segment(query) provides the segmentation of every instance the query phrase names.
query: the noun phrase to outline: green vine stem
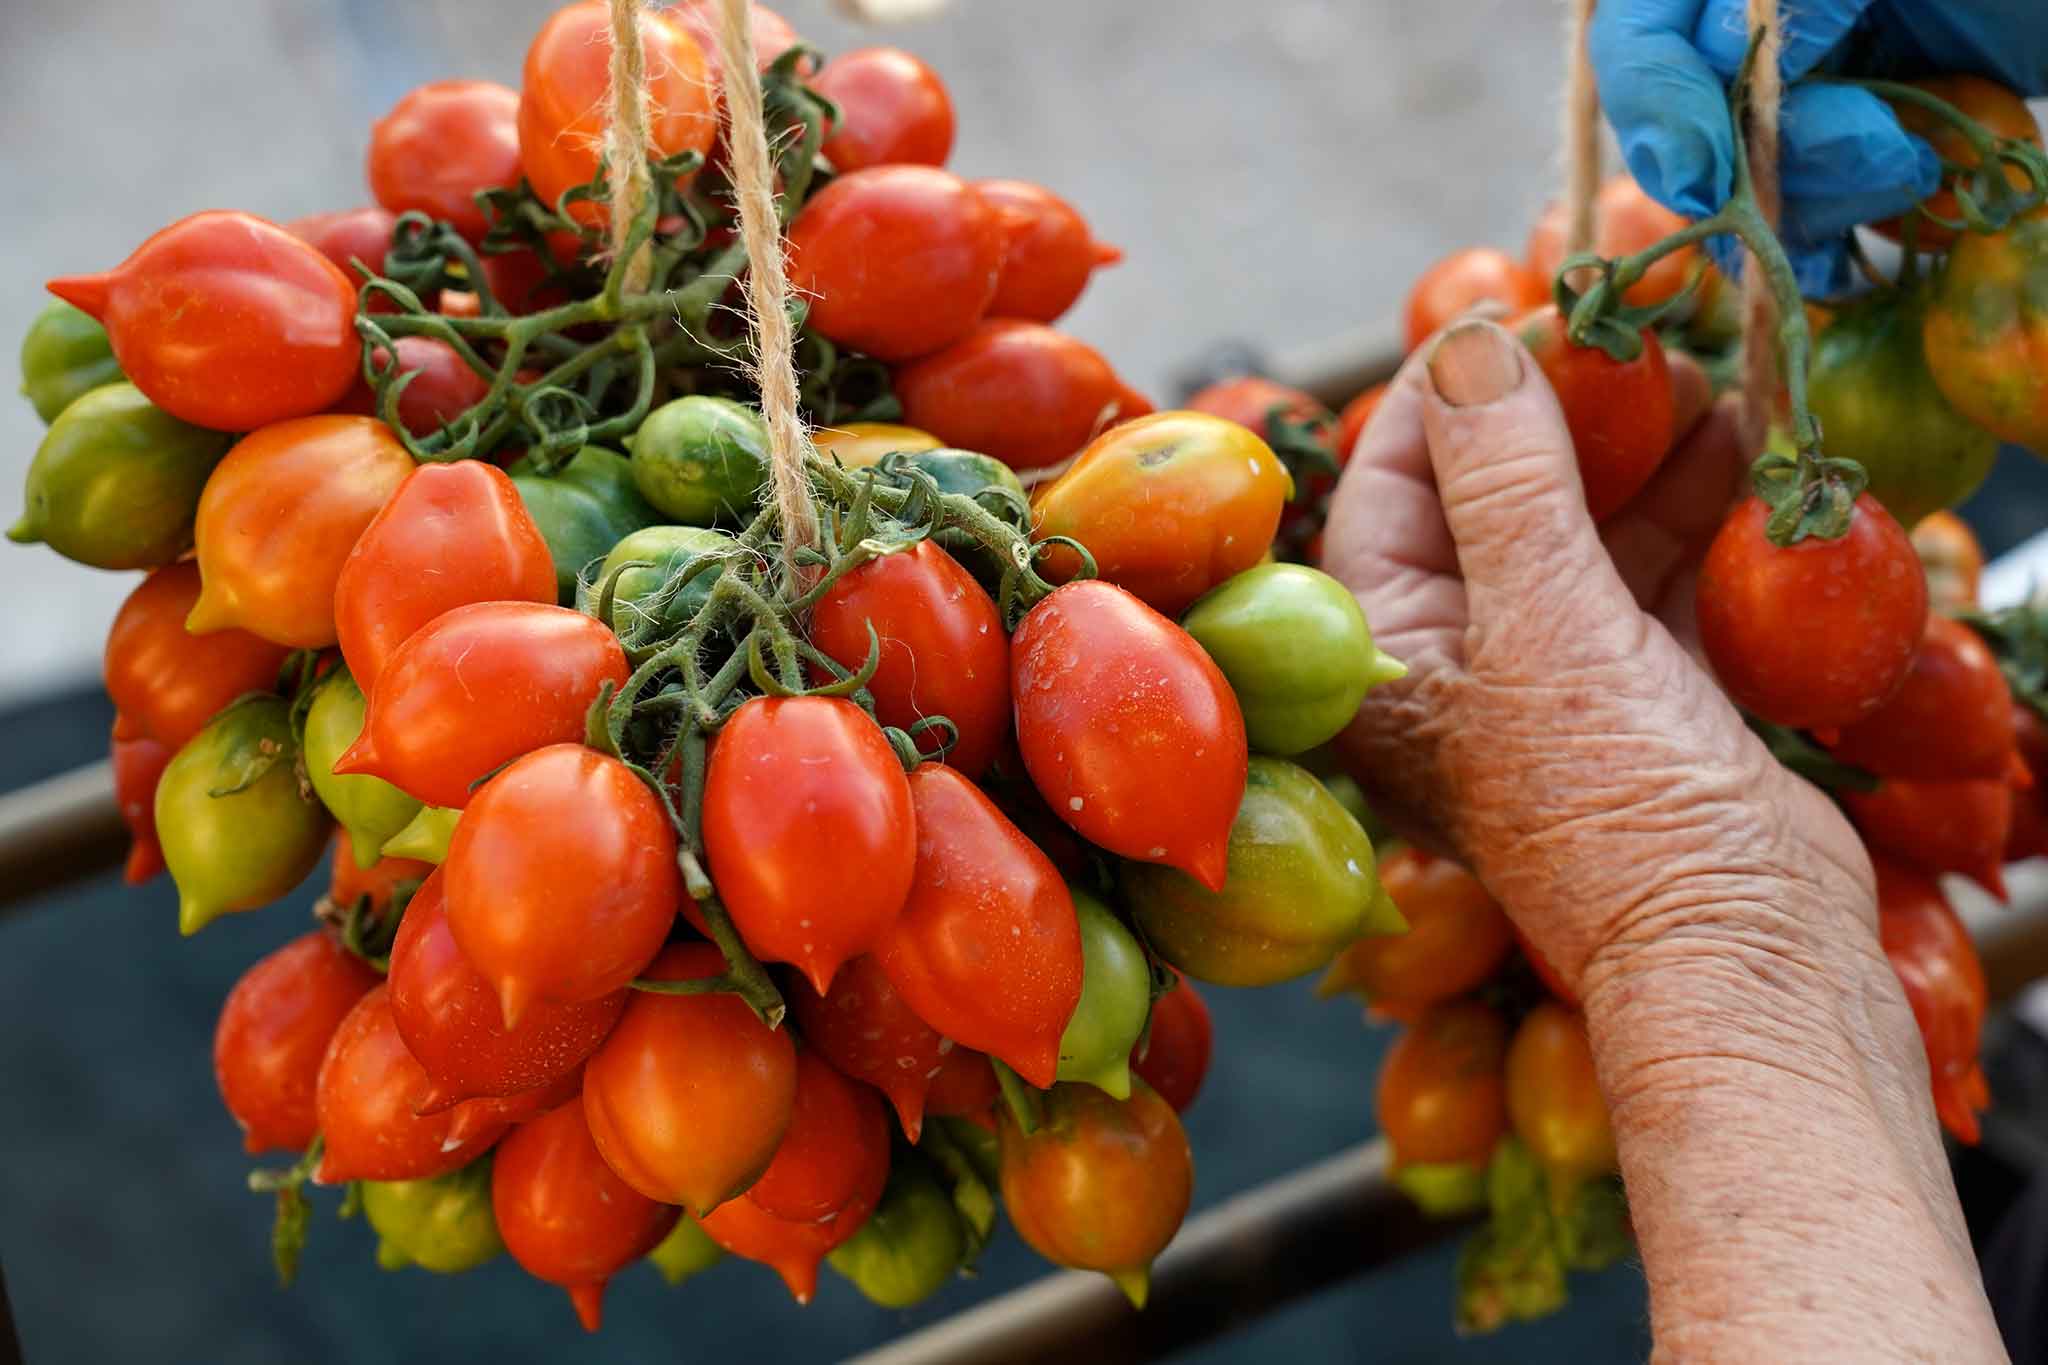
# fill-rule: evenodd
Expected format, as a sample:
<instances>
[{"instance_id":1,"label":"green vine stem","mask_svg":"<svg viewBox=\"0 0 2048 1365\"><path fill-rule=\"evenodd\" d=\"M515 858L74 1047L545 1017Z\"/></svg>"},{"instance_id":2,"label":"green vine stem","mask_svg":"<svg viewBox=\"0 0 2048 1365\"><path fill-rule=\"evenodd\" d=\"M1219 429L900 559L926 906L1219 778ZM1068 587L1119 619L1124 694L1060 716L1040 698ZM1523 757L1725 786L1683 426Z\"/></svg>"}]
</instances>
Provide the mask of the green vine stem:
<instances>
[{"instance_id":1,"label":"green vine stem","mask_svg":"<svg viewBox=\"0 0 2048 1365\"><path fill-rule=\"evenodd\" d=\"M990 1056L989 1061L996 1075L1003 1101L1021 1130L1027 1134L1035 1133L1043 1122L1042 1094L1026 1083L1016 1072L1000 1059Z\"/></svg>"},{"instance_id":2,"label":"green vine stem","mask_svg":"<svg viewBox=\"0 0 2048 1365\"><path fill-rule=\"evenodd\" d=\"M1947 219L1918 205L1915 213L1954 232L1997 233L2014 220L2048 202L2048 152L2030 141L1997 135L1954 105L1924 89L1906 83L1864 78L1823 78L1862 89L1890 102L1912 104L1946 122L1968 143L1978 158L1973 166L1944 160L1944 173L1957 179L1951 190L1962 213L1961 221ZM2024 190L2011 184L2004 172L2008 167L2021 171L2028 183ZM1967 176L1974 187L1961 183Z\"/></svg>"}]
</instances>

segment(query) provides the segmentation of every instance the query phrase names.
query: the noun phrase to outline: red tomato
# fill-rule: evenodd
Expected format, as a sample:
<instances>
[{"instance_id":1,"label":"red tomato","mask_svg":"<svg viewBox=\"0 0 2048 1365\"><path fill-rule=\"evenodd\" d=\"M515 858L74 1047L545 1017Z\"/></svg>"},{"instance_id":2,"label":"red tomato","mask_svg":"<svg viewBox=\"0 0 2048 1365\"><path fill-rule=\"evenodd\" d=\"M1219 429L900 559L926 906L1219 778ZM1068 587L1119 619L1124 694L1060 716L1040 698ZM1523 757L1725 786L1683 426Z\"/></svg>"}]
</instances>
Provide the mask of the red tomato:
<instances>
[{"instance_id":1,"label":"red tomato","mask_svg":"<svg viewBox=\"0 0 2048 1365\"><path fill-rule=\"evenodd\" d=\"M2014 700L2010 707L2015 735L2015 752L2032 779L2031 785L2014 788L2011 800L2011 819L2005 854L2007 862L2048 855L2048 728L2027 703Z\"/></svg>"},{"instance_id":2,"label":"red tomato","mask_svg":"<svg viewBox=\"0 0 2048 1365\"><path fill-rule=\"evenodd\" d=\"M1380 881L1408 923L1407 933L1361 939L1343 952L1319 986L1320 995L1355 989L1378 1010L1396 1017L1412 1017L1424 1006L1466 994L1493 976L1515 942L1510 921L1476 877L1454 863L1405 847L1383 856L1378 866Z\"/></svg>"},{"instance_id":3,"label":"red tomato","mask_svg":"<svg viewBox=\"0 0 2048 1365\"><path fill-rule=\"evenodd\" d=\"M641 1196L613 1173L599 1154L584 1121L581 1104L569 1103L514 1129L496 1151L492 1171L492 1207L499 1231L511 1255L529 1274L567 1289L582 1326L592 1333L600 1328L603 1290L611 1276L650 1252L672 1229L681 1211Z\"/></svg>"},{"instance_id":4,"label":"red tomato","mask_svg":"<svg viewBox=\"0 0 2048 1365\"><path fill-rule=\"evenodd\" d=\"M873 951L903 1001L947 1037L1004 1060L1035 1087L1051 1087L1058 1067L1060 1039L1082 993L1083 952L1072 899L1057 869L969 779L943 765L924 764L909 776L917 833L915 879L901 913Z\"/></svg>"},{"instance_id":5,"label":"red tomato","mask_svg":"<svg viewBox=\"0 0 2048 1365\"><path fill-rule=\"evenodd\" d=\"M793 963L822 994L843 962L877 946L905 903L918 854L910 788L894 751L873 721L853 703L836 698L749 699L725 722L711 754L703 796L702 830L712 878L739 932L755 955L766 961Z\"/></svg>"},{"instance_id":6,"label":"red tomato","mask_svg":"<svg viewBox=\"0 0 2048 1365\"><path fill-rule=\"evenodd\" d=\"M333 600L337 577L358 536L415 466L388 426L360 416L318 416L277 423L245 437L230 450L208 480L198 505L195 535L202 591L185 625L198 635L235 626L281 645L321 649L336 642Z\"/></svg>"},{"instance_id":7,"label":"red tomato","mask_svg":"<svg viewBox=\"0 0 2048 1365\"><path fill-rule=\"evenodd\" d=\"M844 575L811 610L812 643L849 670L858 669L868 656L870 624L881 644L880 662L868 685L880 723L905 729L926 716L946 716L956 725L959 739L944 761L969 777L978 777L988 766L1009 729L1008 640L998 608L985 589L945 550L927 539L901 551L872 559ZM935 754L941 735L930 735L920 742L926 752Z\"/></svg>"},{"instance_id":8,"label":"red tomato","mask_svg":"<svg viewBox=\"0 0 2048 1365\"><path fill-rule=\"evenodd\" d=\"M1688 221L1649 197L1628 173L1618 174L1605 181L1595 197L1595 239L1592 249L1610 260L1640 252L1681 230ZM1565 259L1569 213L1562 200L1550 201L1528 237L1524 257L1528 274L1548 287ZM1698 246L1686 246L1662 258L1622 294L1625 302L1633 306L1652 306L1676 296L1687 284L1699 259Z\"/></svg>"},{"instance_id":9,"label":"red tomato","mask_svg":"<svg viewBox=\"0 0 2048 1365\"><path fill-rule=\"evenodd\" d=\"M666 11L668 16L695 39L701 51L708 80L715 100L722 98L723 69L717 34L720 18L718 0L683 0ZM749 18L758 66L764 72L790 47L801 41L796 32L781 15L763 4L749 4Z\"/></svg>"},{"instance_id":10,"label":"red tomato","mask_svg":"<svg viewBox=\"0 0 2048 1365\"><path fill-rule=\"evenodd\" d=\"M823 1222L864 1198L870 1206L878 1200L890 1166L890 1131L887 1113L877 1090L846 1079L813 1051L797 1054L794 1098L789 1125L768 1167L741 1197L775 1217L801 1223Z\"/></svg>"},{"instance_id":11,"label":"red tomato","mask_svg":"<svg viewBox=\"0 0 2048 1365\"><path fill-rule=\"evenodd\" d=\"M344 394L357 371L360 353L354 326L355 286L346 274L303 239L264 219L241 212L205 211L180 220L154 234L113 271L51 280L48 290L104 323L121 371L154 405L185 421L215 430L240 432L323 411Z\"/></svg>"},{"instance_id":12,"label":"red tomato","mask_svg":"<svg viewBox=\"0 0 2048 1365\"><path fill-rule=\"evenodd\" d=\"M587 712L605 682L623 686L630 671L618 638L599 622L574 610L532 601L476 602L441 613L405 640L378 673L360 736L333 766L336 773L376 775L431 805L458 808L470 805L472 785L512 759L550 745L582 740Z\"/></svg>"},{"instance_id":13,"label":"red tomato","mask_svg":"<svg viewBox=\"0 0 2048 1365\"><path fill-rule=\"evenodd\" d=\"M145 735L125 739L120 737L124 724L117 714L110 753L115 798L132 843L124 867L124 881L130 885L140 885L164 870L165 864L155 831L154 800L158 780L175 750Z\"/></svg>"},{"instance_id":14,"label":"red tomato","mask_svg":"<svg viewBox=\"0 0 2048 1365\"><path fill-rule=\"evenodd\" d=\"M357 865L347 831L337 828L334 838L335 848L328 899L335 907L348 908L366 896L370 898L370 908L380 912L388 907L401 882L422 883L434 870L433 864L403 857L381 857L366 870Z\"/></svg>"},{"instance_id":15,"label":"red tomato","mask_svg":"<svg viewBox=\"0 0 2048 1365\"><path fill-rule=\"evenodd\" d=\"M1208 655L1184 631L1121 588L1094 579L1061 586L1028 613L1012 640L1012 682L1019 748L1033 781L1056 814L1089 840L1123 857L1178 867L1214 891L1223 887L1230 830L1243 794L1248 760L1243 720L1234 695Z\"/></svg>"},{"instance_id":16,"label":"red tomato","mask_svg":"<svg viewBox=\"0 0 2048 1365\"><path fill-rule=\"evenodd\" d=\"M414 375L400 392L397 402L398 424L415 437L425 437L456 421L487 394L491 383L471 368L448 343L427 337L405 336L394 342L399 373ZM361 378L335 407L334 412L380 417L373 389ZM391 353L379 347L378 364L388 364Z\"/></svg>"},{"instance_id":17,"label":"red tomato","mask_svg":"<svg viewBox=\"0 0 2048 1365\"><path fill-rule=\"evenodd\" d=\"M1878 856L1872 859L1877 872L1880 938L1888 958L1899 977L1921 1033L1928 1060L1937 1113L1944 1127L1962 1142L1974 1144L1980 1135L1976 1110L1985 1107L1989 1093L1978 1060L1979 1039L1987 1005L1987 985L1981 965L1967 931L1933 878Z\"/></svg>"},{"instance_id":18,"label":"red tomato","mask_svg":"<svg viewBox=\"0 0 2048 1365\"><path fill-rule=\"evenodd\" d=\"M367 162L368 182L380 205L394 213L418 211L448 223L474 244L491 226L475 196L481 191L518 186L522 174L518 121L520 93L491 81L441 80L411 89L387 114L372 125Z\"/></svg>"},{"instance_id":19,"label":"red tomato","mask_svg":"<svg viewBox=\"0 0 2048 1365\"><path fill-rule=\"evenodd\" d=\"M1196 1098L1208 1071L1213 1047L1213 1025L1208 1007L1194 987L1176 972L1176 985L1153 1002L1146 1041L1132 1054L1131 1068L1180 1114L1186 1112Z\"/></svg>"},{"instance_id":20,"label":"red tomato","mask_svg":"<svg viewBox=\"0 0 2048 1365\"><path fill-rule=\"evenodd\" d=\"M373 273L383 276L396 225L396 216L384 208L372 205L354 209L329 211L301 217L285 225L287 231L305 240L340 269L353 286L359 290L364 278L353 263L359 261ZM397 305L381 294L372 300L370 313L395 313ZM430 309L436 301L430 296L422 300Z\"/></svg>"},{"instance_id":21,"label":"red tomato","mask_svg":"<svg viewBox=\"0 0 2048 1365\"><path fill-rule=\"evenodd\" d=\"M1453 1001L1433 1006L1396 1040L1383 1062L1375 1091L1379 1126L1393 1148L1395 1168L1411 1164L1484 1165L1508 1126L1504 1072L1508 1040L1507 1026L1495 1011L1475 1001Z\"/></svg>"},{"instance_id":22,"label":"red tomato","mask_svg":"<svg viewBox=\"0 0 2048 1365\"><path fill-rule=\"evenodd\" d=\"M2002 866L2011 820L2012 790L2005 778L1986 780L1938 781L1886 780L1874 793L1841 792L1841 799L1870 847L1930 873L1956 872L1969 877L2000 899L2005 900Z\"/></svg>"},{"instance_id":23,"label":"red tomato","mask_svg":"<svg viewBox=\"0 0 2048 1365\"><path fill-rule=\"evenodd\" d=\"M1608 518L1632 500L1655 472L1675 440L1675 408L1665 353L1653 332L1642 331L1643 352L1634 361L1618 363L1597 347L1573 345L1566 336L1562 319L1553 305L1516 320L1515 328L1538 363L1556 395L1576 450L1589 511L1597 522Z\"/></svg>"},{"instance_id":24,"label":"red tomato","mask_svg":"<svg viewBox=\"0 0 2048 1365\"><path fill-rule=\"evenodd\" d=\"M871 1194L864 1191L829 1219L821 1222L803 1222L780 1219L745 1198L729 1200L699 1220L705 1232L726 1251L773 1268L799 1304L808 1304L815 1294L818 1268L824 1257L859 1231L879 1200L883 1181L876 1180Z\"/></svg>"},{"instance_id":25,"label":"red tomato","mask_svg":"<svg viewBox=\"0 0 2048 1365\"><path fill-rule=\"evenodd\" d=\"M1409 295L1405 311L1405 343L1411 351L1449 323L1480 303L1499 303L1508 315L1517 315L1550 299L1549 281L1534 274L1501 250L1482 247L1459 250L1435 263L1418 278Z\"/></svg>"},{"instance_id":26,"label":"red tomato","mask_svg":"<svg viewBox=\"0 0 2048 1365\"><path fill-rule=\"evenodd\" d=\"M1384 383L1375 385L1348 402L1339 414L1336 442L1336 455L1340 468L1347 464L1372 415L1385 395L1388 385Z\"/></svg>"},{"instance_id":27,"label":"red tomato","mask_svg":"<svg viewBox=\"0 0 2048 1365\"><path fill-rule=\"evenodd\" d=\"M831 127L822 152L842 174L886 163L944 166L954 142L955 120L953 105L939 74L913 54L893 46L856 49L829 60L811 83L815 90L840 105L841 119Z\"/></svg>"},{"instance_id":28,"label":"red tomato","mask_svg":"<svg viewBox=\"0 0 2048 1365\"><path fill-rule=\"evenodd\" d=\"M800 979L792 981L786 998L804 1040L845 1076L878 1087L894 1106L906 1137L914 1144L920 1136L929 1090L952 1051L959 1051L911 1010L872 956L860 956L846 963L833 978L829 991L821 995Z\"/></svg>"},{"instance_id":29,"label":"red tomato","mask_svg":"<svg viewBox=\"0 0 2048 1365\"><path fill-rule=\"evenodd\" d=\"M514 315L526 315L569 302L571 297L563 286L553 281L539 253L529 247L485 255L482 260L484 278L497 302ZM577 258L577 252L558 249L552 253L562 264L574 264ZM480 305L474 294L467 294L469 315L474 317ZM537 375L523 375L520 381L530 383Z\"/></svg>"},{"instance_id":30,"label":"red tomato","mask_svg":"<svg viewBox=\"0 0 2048 1365\"><path fill-rule=\"evenodd\" d=\"M331 1038L360 1000L380 982L376 972L324 931L315 930L266 955L244 973L226 999L215 1032L213 1058L216 1079L227 1108L243 1130L245 1151L254 1154L272 1150L304 1151L321 1129L316 1114L316 1084Z\"/></svg>"},{"instance_id":31,"label":"red tomato","mask_svg":"<svg viewBox=\"0 0 2048 1365\"><path fill-rule=\"evenodd\" d=\"M747 1189L768 1169L792 1122L799 1070L789 1032L767 1027L738 996L728 993L669 995L635 991L615 1030L586 1066L583 1107L590 1133L608 1165L642 1195L687 1207L700 1217ZM668 947L645 973L658 980L691 980L720 975L727 968L717 948L700 943Z\"/></svg>"},{"instance_id":32,"label":"red tomato","mask_svg":"<svg viewBox=\"0 0 2048 1365\"><path fill-rule=\"evenodd\" d=\"M529 1006L516 1029L503 1029L496 992L459 952L448 922L440 872L428 876L407 907L391 951L388 980L391 1008L399 1033L428 1078L428 1088L412 1098L418 1112L431 1113L474 1098L515 1096L548 1086L576 1070L605 1039L628 1003L624 989L570 1006L543 1000Z\"/></svg>"},{"instance_id":33,"label":"red tomato","mask_svg":"<svg viewBox=\"0 0 2048 1365\"><path fill-rule=\"evenodd\" d=\"M578 1004L604 997L626 986L656 956L669 933L682 893L674 833L660 801L622 762L574 743L537 749L507 766L480 789L456 827L443 868L448 920L461 953L496 990L506 1030L516 1029L532 1001Z\"/></svg>"},{"instance_id":34,"label":"red tomato","mask_svg":"<svg viewBox=\"0 0 2048 1365\"><path fill-rule=\"evenodd\" d=\"M1044 187L1027 181L997 179L975 182L975 189L1001 215L1004 252L996 295L989 307L989 316L1051 323L1067 312L1079 298L1095 270L1120 263L1124 254L1117 247L1095 240L1085 220L1071 205Z\"/></svg>"},{"instance_id":35,"label":"red tomato","mask_svg":"<svg viewBox=\"0 0 2048 1365\"><path fill-rule=\"evenodd\" d=\"M946 1051L930 1081L925 1097L926 1112L935 1117L957 1117L978 1118L993 1131L993 1118L988 1112L1000 1096L1000 1086L986 1055L954 1044Z\"/></svg>"},{"instance_id":36,"label":"red tomato","mask_svg":"<svg viewBox=\"0 0 2048 1365\"><path fill-rule=\"evenodd\" d=\"M119 738L152 738L174 753L227 704L247 692L272 690L289 649L240 630L224 630L201 636L188 633L184 624L201 593L199 566L189 561L163 566L141 581L124 602L110 629L103 660L105 685L120 714L115 730Z\"/></svg>"},{"instance_id":37,"label":"red tomato","mask_svg":"<svg viewBox=\"0 0 2048 1365\"><path fill-rule=\"evenodd\" d=\"M396 650L420 629L452 609L475 603L509 601L555 606L555 573L549 546L526 509L517 488L500 469L478 460L422 465L410 474L361 534L341 570L335 588L335 615L341 651L356 682L368 696Z\"/></svg>"},{"instance_id":38,"label":"red tomato","mask_svg":"<svg viewBox=\"0 0 2048 1365\"><path fill-rule=\"evenodd\" d=\"M905 361L937 352L968 335L994 298L1004 248L1003 221L995 209L958 177L932 166L890 165L839 176L809 200L788 227L791 283L810 303L808 325L828 339L886 361Z\"/></svg>"},{"instance_id":39,"label":"red tomato","mask_svg":"<svg viewBox=\"0 0 2048 1365\"><path fill-rule=\"evenodd\" d=\"M359 999L333 1033L317 1072L316 1113L325 1148L314 1178L323 1185L358 1180L421 1180L462 1168L489 1147L505 1130L495 1124L462 1140L453 1138L454 1110L423 1116L414 1113L413 1100L427 1085L425 1074L406 1048L396 1028L386 987L380 984Z\"/></svg>"},{"instance_id":40,"label":"red tomato","mask_svg":"<svg viewBox=\"0 0 2048 1365\"><path fill-rule=\"evenodd\" d=\"M1122 382L1099 352L1079 341L1035 322L990 319L947 348L894 371L894 387L908 424L935 434L949 445L988 454L1018 469L1039 468L1068 458L1105 426L1150 413L1153 405Z\"/></svg>"},{"instance_id":41,"label":"red tomato","mask_svg":"<svg viewBox=\"0 0 2048 1365\"><path fill-rule=\"evenodd\" d=\"M1185 409L1225 418L1245 427L1263 441L1271 442L1271 418L1277 408L1283 418L1296 422L1335 421L1326 407L1304 391L1259 376L1241 376L1211 384L1188 399ZM1326 443L1322 443L1327 454L1335 458L1335 451Z\"/></svg>"},{"instance_id":42,"label":"red tomato","mask_svg":"<svg viewBox=\"0 0 2048 1365\"><path fill-rule=\"evenodd\" d=\"M536 195L552 206L569 190L591 181L597 175L609 109L611 26L606 0L580 0L555 11L543 25L526 54L517 121L521 166ZM718 131L714 92L700 45L663 10L645 9L639 16L648 108L647 145L651 156L670 157L686 151L708 152ZM569 207L571 217L593 227L609 221L607 206L582 201Z\"/></svg>"},{"instance_id":43,"label":"red tomato","mask_svg":"<svg viewBox=\"0 0 2048 1365\"><path fill-rule=\"evenodd\" d=\"M1901 686L1926 628L1928 588L1909 539L1880 504L1866 494L1857 499L1848 531L1835 541L1808 537L1786 548L1773 545L1764 534L1770 509L1757 497L1748 497L1730 514L1712 544L1698 578L1697 616L1702 645L1723 687L1738 704L1777 724L1800 728L1846 727L1878 710Z\"/></svg>"},{"instance_id":44,"label":"red tomato","mask_svg":"<svg viewBox=\"0 0 2048 1365\"><path fill-rule=\"evenodd\" d=\"M2010 776L2014 759L2013 708L2009 691L1995 656L1970 627L1932 613L1901 688L1875 712L1832 736L1821 736L1838 757L1884 777L1920 779L2000 779Z\"/></svg>"},{"instance_id":45,"label":"red tomato","mask_svg":"<svg viewBox=\"0 0 2048 1365\"><path fill-rule=\"evenodd\" d=\"M511 1125L528 1122L564 1105L578 1100L582 1087L582 1069L579 1064L544 1085L503 1097L480 1097L450 1106L447 1111L455 1117L450 1126L449 1141L464 1142L488 1130L493 1134L502 1133Z\"/></svg>"}]
</instances>

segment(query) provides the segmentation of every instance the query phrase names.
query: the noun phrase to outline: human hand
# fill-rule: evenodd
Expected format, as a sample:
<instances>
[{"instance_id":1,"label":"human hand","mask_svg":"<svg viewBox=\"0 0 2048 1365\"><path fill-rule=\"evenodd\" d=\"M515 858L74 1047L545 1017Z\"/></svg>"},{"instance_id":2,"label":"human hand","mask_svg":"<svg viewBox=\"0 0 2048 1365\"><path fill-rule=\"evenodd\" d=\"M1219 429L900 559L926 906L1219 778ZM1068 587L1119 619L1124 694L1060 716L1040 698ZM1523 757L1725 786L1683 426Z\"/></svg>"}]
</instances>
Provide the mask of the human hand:
<instances>
[{"instance_id":1,"label":"human hand","mask_svg":"<svg viewBox=\"0 0 2048 1365\"><path fill-rule=\"evenodd\" d=\"M1692 218L1716 211L1732 193L1736 150L1726 108L1726 90L1747 45L1746 5L1740 0L1606 0L1596 9L1589 43L1602 101L1631 171L1651 197ZM1883 100L1848 86L1814 84L1787 88L1780 114L1782 233L1804 293L1822 297L1846 292L1851 275L1845 237L1855 225L1900 214L1938 187L1940 168L1929 144L1905 132ZM1803 0L1782 6L1781 66L1788 83L1817 69L1891 78L1947 73L1982 74L2027 95L2048 92L2048 7L2035 0ZM1733 244L1718 238L1714 249L1725 265Z\"/></svg>"}]
</instances>

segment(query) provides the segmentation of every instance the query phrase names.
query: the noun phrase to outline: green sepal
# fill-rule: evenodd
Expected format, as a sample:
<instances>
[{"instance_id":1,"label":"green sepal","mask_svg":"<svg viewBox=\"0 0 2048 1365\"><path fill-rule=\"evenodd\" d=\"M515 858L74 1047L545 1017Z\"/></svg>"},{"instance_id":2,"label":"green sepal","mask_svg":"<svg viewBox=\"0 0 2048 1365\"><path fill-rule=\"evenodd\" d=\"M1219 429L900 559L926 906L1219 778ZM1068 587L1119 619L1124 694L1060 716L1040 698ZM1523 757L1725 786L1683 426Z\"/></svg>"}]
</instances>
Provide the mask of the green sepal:
<instances>
[{"instance_id":1,"label":"green sepal","mask_svg":"<svg viewBox=\"0 0 2048 1365\"><path fill-rule=\"evenodd\" d=\"M1863 465L1848 459L1820 458L1805 463L1794 457L1767 451L1752 464L1751 481L1754 492L1771 509L1765 530L1771 543L1784 549L1809 537L1824 540L1838 539L1848 532L1856 500L1869 483Z\"/></svg>"},{"instance_id":2,"label":"green sepal","mask_svg":"<svg viewBox=\"0 0 2048 1365\"><path fill-rule=\"evenodd\" d=\"M1526 1146L1512 1137L1500 1142L1486 1171L1490 1219L1462 1248L1456 1271L1455 1328L1460 1334L1489 1333L1510 1321L1535 1319L1557 1311L1567 1300L1564 1260L1553 1220L1548 1179Z\"/></svg>"},{"instance_id":3,"label":"green sepal","mask_svg":"<svg viewBox=\"0 0 2048 1365\"><path fill-rule=\"evenodd\" d=\"M1787 769L1826 791L1849 791L1868 794L1879 787L1879 777L1861 768L1838 759L1814 743L1804 734L1745 712L1743 717L1750 727L1764 742L1774 758Z\"/></svg>"},{"instance_id":4,"label":"green sepal","mask_svg":"<svg viewBox=\"0 0 2048 1365\"><path fill-rule=\"evenodd\" d=\"M218 799L244 791L259 780L279 762L295 754L296 746L289 741L289 717L282 737L270 726L245 728L233 741L216 766L215 783L206 790L209 797ZM208 725L217 724L221 715L252 702L275 700L269 693L250 693L229 704Z\"/></svg>"}]
</instances>

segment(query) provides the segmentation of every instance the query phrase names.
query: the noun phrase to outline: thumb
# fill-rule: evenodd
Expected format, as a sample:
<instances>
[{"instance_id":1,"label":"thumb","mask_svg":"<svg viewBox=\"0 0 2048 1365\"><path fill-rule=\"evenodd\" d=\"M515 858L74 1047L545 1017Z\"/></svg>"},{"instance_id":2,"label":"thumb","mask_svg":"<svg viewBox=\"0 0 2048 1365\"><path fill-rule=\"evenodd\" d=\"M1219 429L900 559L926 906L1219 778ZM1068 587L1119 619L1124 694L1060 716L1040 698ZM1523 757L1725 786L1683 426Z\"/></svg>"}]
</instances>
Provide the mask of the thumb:
<instances>
[{"instance_id":1,"label":"thumb","mask_svg":"<svg viewBox=\"0 0 2048 1365\"><path fill-rule=\"evenodd\" d=\"M1601 637L1638 619L1639 612L1607 553L1586 506L1576 454L1560 408L1534 359L1507 331L1487 321L1466 321L1444 333L1427 362L1422 417L1435 479L1465 584L1470 622L1484 637L1538 631L1553 638L1564 632L1573 642L1613 646Z\"/></svg>"}]
</instances>

